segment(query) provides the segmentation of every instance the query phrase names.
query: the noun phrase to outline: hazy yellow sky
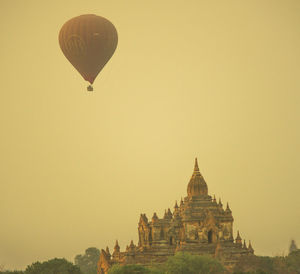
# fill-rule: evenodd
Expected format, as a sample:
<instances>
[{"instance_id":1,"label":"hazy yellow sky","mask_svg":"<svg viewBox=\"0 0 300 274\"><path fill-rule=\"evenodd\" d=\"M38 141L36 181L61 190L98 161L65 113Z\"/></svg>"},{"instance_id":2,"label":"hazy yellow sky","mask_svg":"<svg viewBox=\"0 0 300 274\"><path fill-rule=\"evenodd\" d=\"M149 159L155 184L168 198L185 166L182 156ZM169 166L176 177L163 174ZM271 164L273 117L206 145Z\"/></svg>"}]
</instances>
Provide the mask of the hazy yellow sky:
<instances>
[{"instance_id":1,"label":"hazy yellow sky","mask_svg":"<svg viewBox=\"0 0 300 274\"><path fill-rule=\"evenodd\" d=\"M175 201L185 195L196 155L210 194L221 197L224 205L228 200L234 216L234 232L239 228L242 238L251 241L257 255L277 255L287 251L289 242L293 237L300 246L300 93L300 0L267 1L159 0L144 1L136 0L86 0L82 1L0 0L0 76L1 81L0 118L1 124L0 147L0 214L1 218L0 249L0 263L11 269L21 269L35 261L61 257L71 260L90 246L112 248L117 238L123 251L132 238L137 243L137 224L140 213L146 213L150 218L155 210L161 218L165 209L174 206ZM93 94L86 92L87 84L66 59L59 48L58 34L61 27L69 18L88 13L100 15L112 21L118 30L119 44L113 57L95 81Z\"/></svg>"}]
</instances>

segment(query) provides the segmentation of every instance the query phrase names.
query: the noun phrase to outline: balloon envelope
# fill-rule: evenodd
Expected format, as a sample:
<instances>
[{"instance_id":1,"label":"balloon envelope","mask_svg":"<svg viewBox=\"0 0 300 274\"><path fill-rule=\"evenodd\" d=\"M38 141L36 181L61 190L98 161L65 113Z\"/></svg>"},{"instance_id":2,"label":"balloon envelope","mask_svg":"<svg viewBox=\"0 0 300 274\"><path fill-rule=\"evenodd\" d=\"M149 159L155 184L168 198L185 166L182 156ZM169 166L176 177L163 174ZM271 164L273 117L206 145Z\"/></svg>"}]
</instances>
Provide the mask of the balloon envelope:
<instances>
[{"instance_id":1,"label":"balloon envelope","mask_svg":"<svg viewBox=\"0 0 300 274\"><path fill-rule=\"evenodd\" d=\"M73 18L66 22L62 27L59 34L59 42L61 49L66 57L82 76L86 80L92 84L99 73L112 56L117 46L118 41L118 37L116 29L112 23L103 17L91 14L83 15Z\"/></svg>"}]
</instances>

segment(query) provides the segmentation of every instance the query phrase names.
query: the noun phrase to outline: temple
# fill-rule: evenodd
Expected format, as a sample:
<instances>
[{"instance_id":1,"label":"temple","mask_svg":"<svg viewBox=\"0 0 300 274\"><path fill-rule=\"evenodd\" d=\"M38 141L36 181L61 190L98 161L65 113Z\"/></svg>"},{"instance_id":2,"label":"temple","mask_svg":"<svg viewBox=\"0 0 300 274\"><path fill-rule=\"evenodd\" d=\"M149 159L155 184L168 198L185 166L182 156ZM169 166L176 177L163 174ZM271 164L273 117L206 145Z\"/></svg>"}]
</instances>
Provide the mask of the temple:
<instances>
[{"instance_id":1,"label":"temple","mask_svg":"<svg viewBox=\"0 0 300 274\"><path fill-rule=\"evenodd\" d=\"M250 256L255 254L250 242L247 247L245 239L243 243L238 230L235 240L233 234L233 220L232 212L227 202L225 211L220 198L217 203L215 196L212 198L208 193L208 187L203 177L200 173L196 157L193 173L187 187L187 197L180 201L180 204L175 203L174 210L166 210L164 216L160 219L155 212L150 221L145 214L141 214L138 226L138 232L139 240L137 246L132 242L127 246L125 251L121 251L117 240L112 254L110 254L108 247L104 251L102 248L98 264L98 274L107 274L110 267L114 264L126 265L127 264L135 264L150 265L164 263L169 256L173 256L178 251L188 252L192 254L205 255L210 255L220 260L228 270L231 270L241 256Z\"/></svg>"}]
</instances>

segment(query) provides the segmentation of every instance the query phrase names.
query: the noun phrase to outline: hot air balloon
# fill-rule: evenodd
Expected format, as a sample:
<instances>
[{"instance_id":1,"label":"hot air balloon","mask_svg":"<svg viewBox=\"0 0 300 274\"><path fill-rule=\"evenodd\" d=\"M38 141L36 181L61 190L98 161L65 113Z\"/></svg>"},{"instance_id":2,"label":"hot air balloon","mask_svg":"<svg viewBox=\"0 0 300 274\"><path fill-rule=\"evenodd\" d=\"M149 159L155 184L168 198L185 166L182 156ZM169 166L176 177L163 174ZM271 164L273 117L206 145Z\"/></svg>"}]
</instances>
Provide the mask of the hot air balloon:
<instances>
[{"instance_id":1,"label":"hot air balloon","mask_svg":"<svg viewBox=\"0 0 300 274\"><path fill-rule=\"evenodd\" d=\"M64 55L82 76L82 77L91 84L87 88L89 92L93 90L92 84L99 73L112 56L117 46L118 41L118 37L116 29L112 23L103 17L92 14L87 14L75 17L66 22L62 27L59 33L59 41L60 47Z\"/></svg>"}]
</instances>

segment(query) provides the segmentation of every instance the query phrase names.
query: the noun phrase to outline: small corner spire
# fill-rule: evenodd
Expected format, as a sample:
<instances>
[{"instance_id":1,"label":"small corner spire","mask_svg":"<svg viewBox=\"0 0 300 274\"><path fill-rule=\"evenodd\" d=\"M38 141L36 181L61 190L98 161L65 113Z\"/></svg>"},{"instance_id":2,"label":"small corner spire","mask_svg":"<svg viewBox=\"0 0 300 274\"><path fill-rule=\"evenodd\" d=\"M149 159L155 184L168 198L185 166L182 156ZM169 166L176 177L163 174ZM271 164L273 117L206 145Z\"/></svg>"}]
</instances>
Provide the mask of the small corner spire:
<instances>
[{"instance_id":1,"label":"small corner spire","mask_svg":"<svg viewBox=\"0 0 300 274\"><path fill-rule=\"evenodd\" d=\"M174 208L177 209L178 209L178 207L177 200L176 200Z\"/></svg>"},{"instance_id":2,"label":"small corner spire","mask_svg":"<svg viewBox=\"0 0 300 274\"><path fill-rule=\"evenodd\" d=\"M152 221L154 221L158 220L158 217L155 211L152 218Z\"/></svg>"},{"instance_id":3,"label":"small corner spire","mask_svg":"<svg viewBox=\"0 0 300 274\"><path fill-rule=\"evenodd\" d=\"M133 242L133 241L132 239L129 246L129 250L130 248L131 250L135 248L135 246Z\"/></svg>"},{"instance_id":4,"label":"small corner spire","mask_svg":"<svg viewBox=\"0 0 300 274\"><path fill-rule=\"evenodd\" d=\"M226 211L230 213L231 213L231 210L229 206L229 203L227 201Z\"/></svg>"},{"instance_id":5,"label":"small corner spire","mask_svg":"<svg viewBox=\"0 0 300 274\"><path fill-rule=\"evenodd\" d=\"M249 242L248 248L249 252L253 254L254 253L254 249L252 247L250 239Z\"/></svg>"},{"instance_id":6,"label":"small corner spire","mask_svg":"<svg viewBox=\"0 0 300 274\"><path fill-rule=\"evenodd\" d=\"M221 203L221 198L219 198L219 204L218 202L219 206L223 206L222 201Z\"/></svg>"},{"instance_id":7,"label":"small corner spire","mask_svg":"<svg viewBox=\"0 0 300 274\"><path fill-rule=\"evenodd\" d=\"M116 240L113 253L113 255L112 253L113 257L117 255L117 253L118 255L120 251L120 247L118 241L119 240Z\"/></svg>"},{"instance_id":8,"label":"small corner spire","mask_svg":"<svg viewBox=\"0 0 300 274\"><path fill-rule=\"evenodd\" d=\"M106 252L109 257L111 256L108 245L106 248Z\"/></svg>"},{"instance_id":9,"label":"small corner spire","mask_svg":"<svg viewBox=\"0 0 300 274\"><path fill-rule=\"evenodd\" d=\"M239 229L237 232L237 236L235 241L237 242L235 243L241 246L242 246L242 240L239 233Z\"/></svg>"},{"instance_id":10,"label":"small corner spire","mask_svg":"<svg viewBox=\"0 0 300 274\"><path fill-rule=\"evenodd\" d=\"M167 219L168 217L167 210L165 208L164 219Z\"/></svg>"}]
</instances>

